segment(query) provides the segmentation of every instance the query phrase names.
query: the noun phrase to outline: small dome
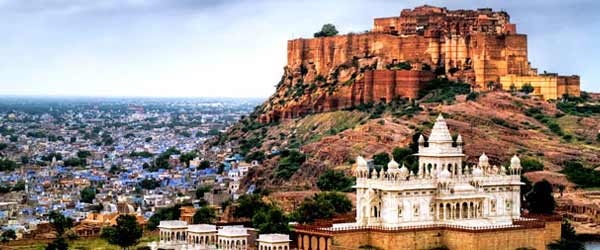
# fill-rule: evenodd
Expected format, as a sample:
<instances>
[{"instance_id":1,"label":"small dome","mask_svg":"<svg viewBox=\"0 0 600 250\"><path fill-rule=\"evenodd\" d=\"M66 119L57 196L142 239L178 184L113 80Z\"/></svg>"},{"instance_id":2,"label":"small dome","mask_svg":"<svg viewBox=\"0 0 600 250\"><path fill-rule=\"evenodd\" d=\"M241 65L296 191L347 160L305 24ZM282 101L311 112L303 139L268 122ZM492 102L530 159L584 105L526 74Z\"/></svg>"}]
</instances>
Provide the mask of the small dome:
<instances>
[{"instance_id":1,"label":"small dome","mask_svg":"<svg viewBox=\"0 0 600 250\"><path fill-rule=\"evenodd\" d=\"M504 166L500 166L500 174L504 175L506 172L506 168Z\"/></svg>"},{"instance_id":2,"label":"small dome","mask_svg":"<svg viewBox=\"0 0 600 250\"><path fill-rule=\"evenodd\" d=\"M367 164L368 165L366 160L361 156L358 156L356 160L357 166L357 168L362 169L366 169L368 168Z\"/></svg>"},{"instance_id":3,"label":"small dome","mask_svg":"<svg viewBox=\"0 0 600 250\"><path fill-rule=\"evenodd\" d=\"M458 144L462 144L463 142L462 136L459 134L456 140L457 145Z\"/></svg>"},{"instance_id":4,"label":"small dome","mask_svg":"<svg viewBox=\"0 0 600 250\"><path fill-rule=\"evenodd\" d=\"M404 164L403 164L401 168L400 169L400 173L404 175L404 174L408 174L409 171L408 168L406 168Z\"/></svg>"},{"instance_id":5,"label":"small dome","mask_svg":"<svg viewBox=\"0 0 600 250\"><path fill-rule=\"evenodd\" d=\"M515 154L511 159L511 163L510 168L513 169L520 169L521 167L520 160Z\"/></svg>"},{"instance_id":6,"label":"small dome","mask_svg":"<svg viewBox=\"0 0 600 250\"><path fill-rule=\"evenodd\" d=\"M441 173L440 171L439 178L444 178L442 179L449 178L451 177L451 173L447 170L449 169L444 168L444 169Z\"/></svg>"},{"instance_id":7,"label":"small dome","mask_svg":"<svg viewBox=\"0 0 600 250\"><path fill-rule=\"evenodd\" d=\"M423 136L421 133L418 139L418 143L420 143L421 144L425 142L423 141L425 141Z\"/></svg>"},{"instance_id":8,"label":"small dome","mask_svg":"<svg viewBox=\"0 0 600 250\"><path fill-rule=\"evenodd\" d=\"M475 177L482 177L483 175L483 170L481 168L477 167L473 169L472 175Z\"/></svg>"},{"instance_id":9,"label":"small dome","mask_svg":"<svg viewBox=\"0 0 600 250\"><path fill-rule=\"evenodd\" d=\"M399 165L393 158L387 165L388 169L388 171L395 169L398 169Z\"/></svg>"},{"instance_id":10,"label":"small dome","mask_svg":"<svg viewBox=\"0 0 600 250\"><path fill-rule=\"evenodd\" d=\"M481 153L483 154L479 157L479 162L488 162L489 159L485 153Z\"/></svg>"}]
</instances>

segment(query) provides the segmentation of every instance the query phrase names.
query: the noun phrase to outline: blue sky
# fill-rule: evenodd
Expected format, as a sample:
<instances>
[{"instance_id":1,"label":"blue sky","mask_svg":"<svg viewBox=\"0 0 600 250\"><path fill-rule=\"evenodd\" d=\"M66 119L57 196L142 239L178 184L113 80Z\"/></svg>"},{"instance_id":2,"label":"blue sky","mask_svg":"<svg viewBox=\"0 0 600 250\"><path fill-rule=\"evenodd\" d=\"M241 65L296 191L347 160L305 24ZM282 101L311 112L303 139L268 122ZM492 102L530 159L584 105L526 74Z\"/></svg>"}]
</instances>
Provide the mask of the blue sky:
<instances>
[{"instance_id":1,"label":"blue sky","mask_svg":"<svg viewBox=\"0 0 600 250\"><path fill-rule=\"evenodd\" d=\"M141 96L187 96L268 97L274 90L274 86L280 79L286 60L286 40L299 37L309 37L325 23L334 23L342 33L362 31L372 28L372 18L399 15L400 10L426 4L449 7L450 9L491 7L508 11L519 32L528 34L529 46L529 58L533 66L543 71L580 75L583 90L600 92L599 48L600 40L600 1L592 0L513 0L491 1L460 0L444 1L338 0L291 1L281 0L262 1L176 0L0 0L0 95Z\"/></svg>"}]
</instances>

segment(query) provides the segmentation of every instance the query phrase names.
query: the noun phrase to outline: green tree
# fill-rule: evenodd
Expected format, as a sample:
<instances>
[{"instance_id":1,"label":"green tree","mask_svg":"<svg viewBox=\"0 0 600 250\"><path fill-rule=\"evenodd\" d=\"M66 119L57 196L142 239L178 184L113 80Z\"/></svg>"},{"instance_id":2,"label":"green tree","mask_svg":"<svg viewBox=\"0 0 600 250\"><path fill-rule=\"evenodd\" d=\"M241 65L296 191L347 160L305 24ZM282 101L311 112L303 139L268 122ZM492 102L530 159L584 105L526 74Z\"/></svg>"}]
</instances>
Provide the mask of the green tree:
<instances>
[{"instance_id":1,"label":"green tree","mask_svg":"<svg viewBox=\"0 0 600 250\"><path fill-rule=\"evenodd\" d=\"M81 197L80 201L86 203L93 203L93 199L94 200L96 195L96 191L95 188L90 187L86 187L80 191L80 197Z\"/></svg>"},{"instance_id":2,"label":"green tree","mask_svg":"<svg viewBox=\"0 0 600 250\"><path fill-rule=\"evenodd\" d=\"M77 152L77 157L80 158L84 159L91 156L92 155L90 151L82 150L81 150Z\"/></svg>"},{"instance_id":3,"label":"green tree","mask_svg":"<svg viewBox=\"0 0 600 250\"><path fill-rule=\"evenodd\" d=\"M525 173L535 171L542 171L544 168L544 164L534 159L528 158L526 158L521 160L521 164L523 171L521 172Z\"/></svg>"},{"instance_id":4,"label":"green tree","mask_svg":"<svg viewBox=\"0 0 600 250\"><path fill-rule=\"evenodd\" d=\"M71 157L73 158L69 158L63 161L65 166L69 166L74 167L81 166L85 165L85 159L83 159L76 157Z\"/></svg>"},{"instance_id":5,"label":"green tree","mask_svg":"<svg viewBox=\"0 0 600 250\"><path fill-rule=\"evenodd\" d=\"M68 250L68 244L66 240L62 236L58 236L54 241L50 243L46 246L45 250Z\"/></svg>"},{"instance_id":6,"label":"green tree","mask_svg":"<svg viewBox=\"0 0 600 250\"><path fill-rule=\"evenodd\" d=\"M237 218L252 218L258 211L263 210L270 207L264 202L259 194L244 194L238 198L237 203L238 203L234 210L233 216Z\"/></svg>"},{"instance_id":7,"label":"green tree","mask_svg":"<svg viewBox=\"0 0 600 250\"><path fill-rule=\"evenodd\" d=\"M348 192L352 190L352 186L354 182L352 178L348 177L341 171L337 171L329 169L323 174L318 178L317 183L318 188L322 191L333 191Z\"/></svg>"},{"instance_id":8,"label":"green tree","mask_svg":"<svg viewBox=\"0 0 600 250\"><path fill-rule=\"evenodd\" d=\"M392 151L392 156L395 161L399 163L407 163L404 161L407 161L409 157L413 158L413 150L410 148L405 148L395 147Z\"/></svg>"},{"instance_id":9,"label":"green tree","mask_svg":"<svg viewBox=\"0 0 600 250\"><path fill-rule=\"evenodd\" d=\"M51 211L48 216L49 218L50 224L52 224L54 228L57 233L57 238L52 242L47 245L46 250L68 250L68 245L67 241L63 238L65 231L73 226L73 220L69 217L65 217L62 213L55 211Z\"/></svg>"},{"instance_id":10,"label":"green tree","mask_svg":"<svg viewBox=\"0 0 600 250\"><path fill-rule=\"evenodd\" d=\"M575 229L573 227L567 220L563 220L561 227L561 239L548 244L547 248L550 250L585 250L584 246L581 241L577 240Z\"/></svg>"},{"instance_id":11,"label":"green tree","mask_svg":"<svg viewBox=\"0 0 600 250\"><path fill-rule=\"evenodd\" d=\"M196 189L195 194L197 199L203 199L205 193L211 191L212 188L209 186L200 186Z\"/></svg>"},{"instance_id":12,"label":"green tree","mask_svg":"<svg viewBox=\"0 0 600 250\"><path fill-rule=\"evenodd\" d=\"M285 234L289 233L288 223L289 219L286 217L281 209L276 207L271 207L267 210L261 210L256 213L252 218L252 223L254 227L258 229L260 234L279 233Z\"/></svg>"},{"instance_id":13,"label":"green tree","mask_svg":"<svg viewBox=\"0 0 600 250\"><path fill-rule=\"evenodd\" d=\"M600 143L600 132L599 132L596 137L596 141Z\"/></svg>"},{"instance_id":14,"label":"green tree","mask_svg":"<svg viewBox=\"0 0 600 250\"><path fill-rule=\"evenodd\" d=\"M337 35L339 33L335 26L332 24L327 23L329 24L324 24L319 32L314 33L314 37L328 37Z\"/></svg>"},{"instance_id":15,"label":"green tree","mask_svg":"<svg viewBox=\"0 0 600 250\"><path fill-rule=\"evenodd\" d=\"M535 183L531 192L527 195L528 207L530 212L534 214L553 214L556 204L553 196L552 195L552 186L548 181L544 179L542 181Z\"/></svg>"},{"instance_id":16,"label":"green tree","mask_svg":"<svg viewBox=\"0 0 600 250\"><path fill-rule=\"evenodd\" d=\"M533 86L529 83L526 83L521 86L520 92L522 92L526 94L532 93L534 90Z\"/></svg>"},{"instance_id":17,"label":"green tree","mask_svg":"<svg viewBox=\"0 0 600 250\"><path fill-rule=\"evenodd\" d=\"M210 168L210 162L206 160L204 160L200 162L199 170L200 169L205 169Z\"/></svg>"},{"instance_id":18,"label":"green tree","mask_svg":"<svg viewBox=\"0 0 600 250\"><path fill-rule=\"evenodd\" d=\"M73 225L73 220L69 217L65 217L62 213L55 211L51 211L48 216L50 222L53 226L57 233L57 235L62 236L66 230L72 227Z\"/></svg>"},{"instance_id":19,"label":"green tree","mask_svg":"<svg viewBox=\"0 0 600 250\"><path fill-rule=\"evenodd\" d=\"M148 190L153 190L160 186L160 182L157 180L153 178L146 178L139 182L138 184L140 188Z\"/></svg>"},{"instance_id":20,"label":"green tree","mask_svg":"<svg viewBox=\"0 0 600 250\"><path fill-rule=\"evenodd\" d=\"M160 221L167 220L178 220L180 216L180 212L181 204L177 204L171 207L163 208L158 209L149 219L147 224L147 228L150 230L155 230L158 226L160 222Z\"/></svg>"},{"instance_id":21,"label":"green tree","mask_svg":"<svg viewBox=\"0 0 600 250\"><path fill-rule=\"evenodd\" d=\"M510 85L509 90L512 94L513 93L517 91L517 88L514 84L514 83Z\"/></svg>"},{"instance_id":22,"label":"green tree","mask_svg":"<svg viewBox=\"0 0 600 250\"><path fill-rule=\"evenodd\" d=\"M376 168L381 167L383 167L384 170L387 169L387 165L390 161L390 157L388 153L384 152L383 152L373 156L373 162Z\"/></svg>"},{"instance_id":23,"label":"green tree","mask_svg":"<svg viewBox=\"0 0 600 250\"><path fill-rule=\"evenodd\" d=\"M17 167L16 161L15 163L14 161L7 159L0 159L0 172L5 171L12 171L16 169Z\"/></svg>"},{"instance_id":24,"label":"green tree","mask_svg":"<svg viewBox=\"0 0 600 250\"><path fill-rule=\"evenodd\" d=\"M30 162L30 158L24 155L20 157L20 160L22 164L28 164Z\"/></svg>"},{"instance_id":25,"label":"green tree","mask_svg":"<svg viewBox=\"0 0 600 250\"><path fill-rule=\"evenodd\" d=\"M115 226L103 228L101 234L101 238L106 240L108 243L119 246L123 249L127 249L138 244L140 238L142 237L143 231L135 216L131 215L120 215L117 219L117 223Z\"/></svg>"},{"instance_id":26,"label":"green tree","mask_svg":"<svg viewBox=\"0 0 600 250\"><path fill-rule=\"evenodd\" d=\"M279 161L279 164L276 170L276 176L283 179L288 180L300 167L304 163L306 159L306 155L296 150L282 150L281 153L281 157Z\"/></svg>"},{"instance_id":27,"label":"green tree","mask_svg":"<svg viewBox=\"0 0 600 250\"><path fill-rule=\"evenodd\" d=\"M193 217L193 223L196 224L209 224L214 223L217 217L216 216L216 211L214 208L207 206L203 206L197 210L196 211Z\"/></svg>"},{"instance_id":28,"label":"green tree","mask_svg":"<svg viewBox=\"0 0 600 250\"><path fill-rule=\"evenodd\" d=\"M248 162L254 161L255 160L259 162L265 161L266 157L263 151L255 151L246 156L245 159Z\"/></svg>"},{"instance_id":29,"label":"green tree","mask_svg":"<svg viewBox=\"0 0 600 250\"><path fill-rule=\"evenodd\" d=\"M330 219L339 214L343 214L352 210L352 203L345 195L334 192L322 192L316 194L312 197L307 197L300 205L296 211L294 211L294 216L297 221L301 223L308 223L323 219Z\"/></svg>"},{"instance_id":30,"label":"green tree","mask_svg":"<svg viewBox=\"0 0 600 250\"><path fill-rule=\"evenodd\" d=\"M198 153L194 151L189 151L191 152L183 153L181 154L179 158L180 162L187 165L192 160L197 157L198 157Z\"/></svg>"},{"instance_id":31,"label":"green tree","mask_svg":"<svg viewBox=\"0 0 600 250\"><path fill-rule=\"evenodd\" d=\"M15 240L17 237L15 231L11 229L9 229L7 230L2 232L2 233L0 236L0 242L4 243L8 243L11 240Z\"/></svg>"}]
</instances>

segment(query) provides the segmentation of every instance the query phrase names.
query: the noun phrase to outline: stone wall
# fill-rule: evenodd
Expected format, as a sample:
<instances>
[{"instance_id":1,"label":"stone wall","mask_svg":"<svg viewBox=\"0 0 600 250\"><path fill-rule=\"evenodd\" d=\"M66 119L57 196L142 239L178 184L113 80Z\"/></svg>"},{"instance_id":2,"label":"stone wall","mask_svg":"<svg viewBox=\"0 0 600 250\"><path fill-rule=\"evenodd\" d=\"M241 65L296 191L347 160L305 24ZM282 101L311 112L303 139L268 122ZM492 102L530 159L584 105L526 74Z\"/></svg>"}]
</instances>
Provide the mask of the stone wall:
<instances>
[{"instance_id":1,"label":"stone wall","mask_svg":"<svg viewBox=\"0 0 600 250\"><path fill-rule=\"evenodd\" d=\"M531 248L539 250L546 249L546 245L560 238L560 221L547 221L544 227L506 228L502 229L466 230L443 228L404 230L362 230L336 231L328 235L320 233L308 232L300 230L296 231L301 238L298 242L299 250L357 250L368 245L385 250L405 249L410 250L419 250L445 246L452 250L512 250L520 248Z\"/></svg>"},{"instance_id":2,"label":"stone wall","mask_svg":"<svg viewBox=\"0 0 600 250\"><path fill-rule=\"evenodd\" d=\"M379 70L395 61L397 62L406 61L415 64L427 64L434 68L444 66L447 72L454 68L462 70L474 70L476 79L472 83L476 83L483 87L489 81L498 82L500 76L511 74L523 75L529 72L529 67L527 53L527 35L517 34L500 35L480 34L467 36L431 37L414 35L410 36L397 36L381 33L366 33L355 35L342 35L338 36L307 39L299 39L288 41L288 62L286 67L291 69L315 65L315 75L328 75L335 67L349 62L354 58L376 57L380 58ZM460 79L468 82L470 79Z\"/></svg>"},{"instance_id":3,"label":"stone wall","mask_svg":"<svg viewBox=\"0 0 600 250\"><path fill-rule=\"evenodd\" d=\"M524 84L530 84L533 86L534 90L533 94L543 96L544 100L555 99L559 99L565 94L573 96L580 96L580 80L579 76L560 76L553 74L548 75L508 75L500 77L500 82L504 90L509 90L513 84L519 91Z\"/></svg>"}]
</instances>

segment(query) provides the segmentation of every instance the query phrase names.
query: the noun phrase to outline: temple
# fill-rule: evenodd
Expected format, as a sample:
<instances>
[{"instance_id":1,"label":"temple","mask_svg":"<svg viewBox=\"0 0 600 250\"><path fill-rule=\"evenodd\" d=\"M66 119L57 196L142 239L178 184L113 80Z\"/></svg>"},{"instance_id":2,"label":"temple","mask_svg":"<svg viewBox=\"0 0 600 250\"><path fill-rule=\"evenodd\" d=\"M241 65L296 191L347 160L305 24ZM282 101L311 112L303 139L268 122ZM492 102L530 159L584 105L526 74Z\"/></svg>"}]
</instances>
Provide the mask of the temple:
<instances>
[{"instance_id":1,"label":"temple","mask_svg":"<svg viewBox=\"0 0 600 250\"><path fill-rule=\"evenodd\" d=\"M461 249L477 250L490 249L545 249L546 245L560 238L560 217L525 217L521 215L520 177L522 168L518 156L513 156L508 167L491 165L486 155L482 153L476 166L464 165L463 138L459 135L453 140L444 118L440 115L436 120L428 140L421 136L418 141L418 167L412 171L392 160L387 164L387 169L375 166L365 159L359 156L353 171L356 178L356 216L354 222L310 225L296 225L294 229L299 249L310 250L360 249L368 246L378 249Z\"/></svg>"},{"instance_id":2,"label":"temple","mask_svg":"<svg viewBox=\"0 0 600 250\"><path fill-rule=\"evenodd\" d=\"M477 167L463 167L462 137L458 135L455 147L444 118L440 115L437 119L426 146L423 135L419 138L419 165L417 173L409 171L403 164L402 168L393 160L387 164L387 171L376 172L373 168L370 173L366 160L361 157L357 159L355 174L357 178L356 190L357 204L356 225L365 226L384 226L388 227L439 224L474 226L511 225L514 219L520 219L520 175L521 169L519 157L514 156L507 170L504 166L491 166L486 155L481 155Z\"/></svg>"}]
</instances>

